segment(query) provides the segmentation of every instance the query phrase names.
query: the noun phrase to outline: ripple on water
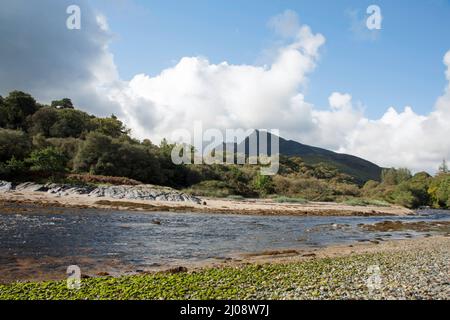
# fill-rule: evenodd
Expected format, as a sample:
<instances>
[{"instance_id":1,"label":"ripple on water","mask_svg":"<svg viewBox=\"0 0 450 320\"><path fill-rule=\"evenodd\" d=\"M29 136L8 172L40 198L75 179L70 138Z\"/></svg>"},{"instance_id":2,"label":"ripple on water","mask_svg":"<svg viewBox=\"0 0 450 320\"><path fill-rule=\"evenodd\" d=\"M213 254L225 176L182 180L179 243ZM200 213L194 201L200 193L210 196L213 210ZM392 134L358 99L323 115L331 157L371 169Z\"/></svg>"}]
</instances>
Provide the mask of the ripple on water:
<instances>
[{"instance_id":1,"label":"ripple on water","mask_svg":"<svg viewBox=\"0 0 450 320\"><path fill-rule=\"evenodd\" d=\"M214 257L226 257L237 252L249 253L288 248L313 247L362 241L381 241L385 238L406 238L426 234L409 230L384 232L365 230L360 225L373 224L384 221L401 221L405 222L426 221L450 221L449 211L429 210L420 210L416 216L394 217L301 217L218 215L179 213L153 213L104 211L91 209L79 210L58 208L58 214L52 214L52 209L28 209L26 213L0 215L0 252L18 257L51 257L69 259L79 255L95 260L115 257L126 263L136 261L144 265L160 264L181 259L199 260Z\"/></svg>"}]
</instances>

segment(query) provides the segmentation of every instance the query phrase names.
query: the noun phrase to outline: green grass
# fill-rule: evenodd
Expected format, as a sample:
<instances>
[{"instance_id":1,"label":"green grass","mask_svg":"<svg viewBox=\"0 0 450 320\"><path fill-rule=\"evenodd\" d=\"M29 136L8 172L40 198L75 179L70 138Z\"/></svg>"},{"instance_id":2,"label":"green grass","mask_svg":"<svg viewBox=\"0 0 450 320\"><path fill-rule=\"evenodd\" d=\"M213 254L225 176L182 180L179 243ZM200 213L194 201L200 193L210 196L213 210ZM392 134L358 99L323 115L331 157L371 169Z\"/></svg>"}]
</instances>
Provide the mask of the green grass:
<instances>
[{"instance_id":1,"label":"green grass","mask_svg":"<svg viewBox=\"0 0 450 320\"><path fill-rule=\"evenodd\" d=\"M344 204L352 206L370 206L385 207L389 207L392 205L391 204L385 201L381 200L368 199L356 198L352 198L354 199L350 199L343 202Z\"/></svg>"},{"instance_id":2,"label":"green grass","mask_svg":"<svg viewBox=\"0 0 450 320\"><path fill-rule=\"evenodd\" d=\"M296 198L281 196L274 198L273 200L278 203L288 203L305 204L309 202L305 199L301 198Z\"/></svg>"}]
</instances>

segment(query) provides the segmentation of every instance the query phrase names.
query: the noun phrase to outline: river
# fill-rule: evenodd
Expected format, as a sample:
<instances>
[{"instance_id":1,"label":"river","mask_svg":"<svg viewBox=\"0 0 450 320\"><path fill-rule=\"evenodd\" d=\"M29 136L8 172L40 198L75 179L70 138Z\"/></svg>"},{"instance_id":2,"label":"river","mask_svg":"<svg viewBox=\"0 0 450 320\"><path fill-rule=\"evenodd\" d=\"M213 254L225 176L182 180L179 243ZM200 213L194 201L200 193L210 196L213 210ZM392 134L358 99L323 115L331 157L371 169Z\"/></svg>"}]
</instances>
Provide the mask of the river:
<instances>
[{"instance_id":1,"label":"river","mask_svg":"<svg viewBox=\"0 0 450 320\"><path fill-rule=\"evenodd\" d=\"M0 281L10 281L14 279L45 279L48 274L51 278L61 274L69 264L81 264L90 272L102 270L112 273L134 272L164 266L203 261L210 259L222 260L244 253L250 253L288 248L307 248L374 240L375 238L392 239L409 238L425 234L418 232L372 232L363 230L359 225L391 220L408 222L419 221L450 221L450 212L440 210L427 210L417 211L417 215L397 217L314 217L225 215L182 213L151 213L84 209L22 207L17 210L9 210L0 213Z\"/></svg>"}]
</instances>

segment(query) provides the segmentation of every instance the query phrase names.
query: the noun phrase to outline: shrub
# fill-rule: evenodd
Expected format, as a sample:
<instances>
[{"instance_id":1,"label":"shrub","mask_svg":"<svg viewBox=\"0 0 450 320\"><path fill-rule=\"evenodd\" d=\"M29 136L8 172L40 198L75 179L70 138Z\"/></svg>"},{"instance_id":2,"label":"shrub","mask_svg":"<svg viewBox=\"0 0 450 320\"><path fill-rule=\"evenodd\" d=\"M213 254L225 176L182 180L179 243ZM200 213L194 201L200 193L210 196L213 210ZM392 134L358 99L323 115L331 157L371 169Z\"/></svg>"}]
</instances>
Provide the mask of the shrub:
<instances>
[{"instance_id":1,"label":"shrub","mask_svg":"<svg viewBox=\"0 0 450 320\"><path fill-rule=\"evenodd\" d=\"M124 177L116 177L96 175L86 174L70 174L66 176L66 180L77 183L88 184L99 184L122 185L137 185L142 184L142 182Z\"/></svg>"},{"instance_id":2,"label":"shrub","mask_svg":"<svg viewBox=\"0 0 450 320\"><path fill-rule=\"evenodd\" d=\"M395 204L409 208L415 208L416 204L416 199L411 191L406 189L398 189L393 193L392 197Z\"/></svg>"},{"instance_id":3,"label":"shrub","mask_svg":"<svg viewBox=\"0 0 450 320\"><path fill-rule=\"evenodd\" d=\"M18 160L14 157L11 157L13 158L4 163L0 163L0 176L4 179L15 179L27 173L28 169L27 165L23 162L25 161Z\"/></svg>"},{"instance_id":4,"label":"shrub","mask_svg":"<svg viewBox=\"0 0 450 320\"><path fill-rule=\"evenodd\" d=\"M30 169L33 171L37 171L51 173L61 173L65 171L67 159L61 152L52 147L49 147L41 150L33 151L28 159L25 161L30 164Z\"/></svg>"},{"instance_id":5,"label":"shrub","mask_svg":"<svg viewBox=\"0 0 450 320\"><path fill-rule=\"evenodd\" d=\"M260 196L265 196L273 192L274 191L274 187L271 176L265 176L258 173L254 179L253 184L255 190L259 192Z\"/></svg>"},{"instance_id":6,"label":"shrub","mask_svg":"<svg viewBox=\"0 0 450 320\"><path fill-rule=\"evenodd\" d=\"M225 198L234 195L234 190L230 189L230 188L226 182L214 180L207 180L209 181L204 181L190 187L184 190L187 193L192 194L197 196L212 197Z\"/></svg>"},{"instance_id":7,"label":"shrub","mask_svg":"<svg viewBox=\"0 0 450 320\"><path fill-rule=\"evenodd\" d=\"M368 199L354 198L352 199L351 199L344 201L344 204L352 206L369 206L388 207L392 205L384 200Z\"/></svg>"},{"instance_id":8,"label":"shrub","mask_svg":"<svg viewBox=\"0 0 450 320\"><path fill-rule=\"evenodd\" d=\"M240 195L231 195L227 197L227 199L234 200L243 200L246 198Z\"/></svg>"},{"instance_id":9,"label":"shrub","mask_svg":"<svg viewBox=\"0 0 450 320\"><path fill-rule=\"evenodd\" d=\"M430 196L432 205L437 208L450 208L450 174L441 174L434 178L430 185L428 192Z\"/></svg>"},{"instance_id":10,"label":"shrub","mask_svg":"<svg viewBox=\"0 0 450 320\"><path fill-rule=\"evenodd\" d=\"M0 109L2 109L1 114L3 118L2 122L5 127L11 129L25 129L26 120L28 116L32 115L37 109L37 105L35 99L30 95L26 93L19 91L13 91L4 99Z\"/></svg>"},{"instance_id":11,"label":"shrub","mask_svg":"<svg viewBox=\"0 0 450 320\"><path fill-rule=\"evenodd\" d=\"M19 160L23 160L29 153L31 149L31 143L27 135L22 131L16 130L0 129L0 162L6 162L14 157Z\"/></svg>"},{"instance_id":12,"label":"shrub","mask_svg":"<svg viewBox=\"0 0 450 320\"><path fill-rule=\"evenodd\" d=\"M301 198L294 198L282 196L279 196L273 199L273 200L278 203L288 203L305 204L309 202L305 199Z\"/></svg>"}]
</instances>

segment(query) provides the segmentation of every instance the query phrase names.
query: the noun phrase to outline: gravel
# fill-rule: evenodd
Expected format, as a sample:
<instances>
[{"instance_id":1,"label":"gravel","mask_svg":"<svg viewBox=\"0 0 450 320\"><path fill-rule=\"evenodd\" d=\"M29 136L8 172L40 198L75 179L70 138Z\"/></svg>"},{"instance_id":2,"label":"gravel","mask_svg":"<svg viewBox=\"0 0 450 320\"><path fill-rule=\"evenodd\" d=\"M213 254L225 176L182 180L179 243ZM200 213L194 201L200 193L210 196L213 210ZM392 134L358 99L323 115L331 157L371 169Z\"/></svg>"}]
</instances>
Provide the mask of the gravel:
<instances>
[{"instance_id":1,"label":"gravel","mask_svg":"<svg viewBox=\"0 0 450 320\"><path fill-rule=\"evenodd\" d=\"M352 255L334 258L323 258L297 262L264 264L255 264L206 269L189 272L169 273L162 273L128 276L116 278L109 277L84 279L80 290L68 290L65 281L40 283L17 283L6 285L0 285L0 299L167 299L171 300L188 299L360 299L437 299L446 300L450 298L449 263L450 239L443 237L405 245L395 250Z\"/></svg>"}]
</instances>

